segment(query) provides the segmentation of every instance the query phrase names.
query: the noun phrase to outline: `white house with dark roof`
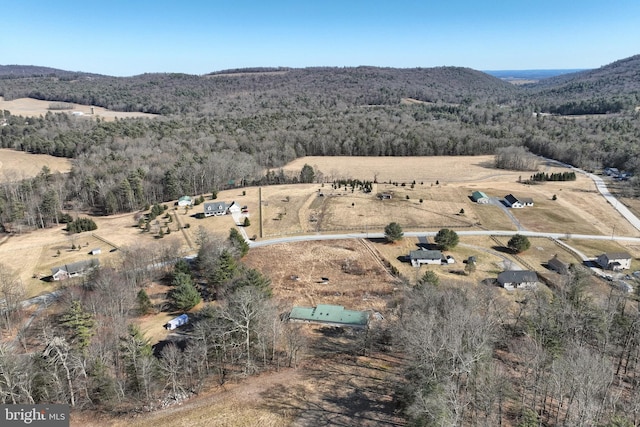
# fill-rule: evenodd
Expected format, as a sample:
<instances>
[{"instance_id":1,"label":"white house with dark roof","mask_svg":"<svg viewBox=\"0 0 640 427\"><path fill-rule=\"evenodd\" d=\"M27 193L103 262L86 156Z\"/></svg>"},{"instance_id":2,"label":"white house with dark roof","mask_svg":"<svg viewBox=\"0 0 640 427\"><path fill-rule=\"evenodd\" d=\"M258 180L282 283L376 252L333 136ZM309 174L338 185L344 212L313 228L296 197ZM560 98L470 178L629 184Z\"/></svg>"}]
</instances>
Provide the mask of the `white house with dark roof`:
<instances>
[{"instance_id":1,"label":"white house with dark roof","mask_svg":"<svg viewBox=\"0 0 640 427\"><path fill-rule=\"evenodd\" d=\"M412 266L417 267L421 266L423 264L435 264L440 265L442 262L443 256L441 251L437 250L433 250L419 249L420 250L411 251L409 256Z\"/></svg>"},{"instance_id":2,"label":"white house with dark roof","mask_svg":"<svg viewBox=\"0 0 640 427\"><path fill-rule=\"evenodd\" d=\"M99 261L96 259L92 259L90 260L85 260L67 264L55 267L51 269L52 275L52 279L55 281L63 280L69 278L81 276L88 273L99 266Z\"/></svg>"},{"instance_id":3,"label":"white house with dark roof","mask_svg":"<svg viewBox=\"0 0 640 427\"><path fill-rule=\"evenodd\" d=\"M617 271L620 270L630 269L632 257L628 253L624 252L618 253L605 253L597 257L596 261L599 266L604 269Z\"/></svg>"},{"instance_id":4,"label":"white house with dark roof","mask_svg":"<svg viewBox=\"0 0 640 427\"><path fill-rule=\"evenodd\" d=\"M512 208L522 208L527 206L529 207L534 205L533 199L526 197L516 197L511 194L505 196L504 200L507 205Z\"/></svg>"},{"instance_id":5,"label":"white house with dark roof","mask_svg":"<svg viewBox=\"0 0 640 427\"><path fill-rule=\"evenodd\" d=\"M519 270L511 270L509 271L505 271L499 274L497 278L499 284L503 287L508 290L532 288L537 286L538 280L537 274L533 271Z\"/></svg>"},{"instance_id":6,"label":"white house with dark roof","mask_svg":"<svg viewBox=\"0 0 640 427\"><path fill-rule=\"evenodd\" d=\"M504 200L507 205L512 208L520 208L524 207L522 203L514 196L511 194L509 194L505 196Z\"/></svg>"}]
</instances>

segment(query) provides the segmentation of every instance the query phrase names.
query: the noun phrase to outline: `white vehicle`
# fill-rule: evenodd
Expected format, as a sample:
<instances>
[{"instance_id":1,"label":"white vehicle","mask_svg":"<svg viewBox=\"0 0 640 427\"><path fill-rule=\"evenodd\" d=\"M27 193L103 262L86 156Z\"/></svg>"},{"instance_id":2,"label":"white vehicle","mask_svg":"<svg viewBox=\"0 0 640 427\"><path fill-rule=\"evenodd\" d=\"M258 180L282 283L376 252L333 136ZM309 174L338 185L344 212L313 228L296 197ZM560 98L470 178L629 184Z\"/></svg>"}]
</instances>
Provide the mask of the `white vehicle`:
<instances>
[{"instance_id":1,"label":"white vehicle","mask_svg":"<svg viewBox=\"0 0 640 427\"><path fill-rule=\"evenodd\" d=\"M188 323L189 319L187 314L183 314L169 321L164 327L168 330L174 330L180 326L181 326Z\"/></svg>"}]
</instances>

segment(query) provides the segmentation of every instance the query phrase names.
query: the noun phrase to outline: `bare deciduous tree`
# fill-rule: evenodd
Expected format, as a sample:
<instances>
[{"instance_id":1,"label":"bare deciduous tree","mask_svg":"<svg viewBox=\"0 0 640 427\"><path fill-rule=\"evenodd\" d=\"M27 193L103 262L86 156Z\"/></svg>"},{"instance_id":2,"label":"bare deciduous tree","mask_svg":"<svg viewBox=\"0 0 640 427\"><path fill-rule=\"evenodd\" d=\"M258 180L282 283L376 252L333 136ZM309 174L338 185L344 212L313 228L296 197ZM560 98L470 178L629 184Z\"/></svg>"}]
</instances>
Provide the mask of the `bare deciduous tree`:
<instances>
[{"instance_id":1,"label":"bare deciduous tree","mask_svg":"<svg viewBox=\"0 0 640 427\"><path fill-rule=\"evenodd\" d=\"M0 310L5 328L9 329L12 325L11 318L20 309L20 305L25 295L24 287L16 272L4 264L0 264Z\"/></svg>"}]
</instances>

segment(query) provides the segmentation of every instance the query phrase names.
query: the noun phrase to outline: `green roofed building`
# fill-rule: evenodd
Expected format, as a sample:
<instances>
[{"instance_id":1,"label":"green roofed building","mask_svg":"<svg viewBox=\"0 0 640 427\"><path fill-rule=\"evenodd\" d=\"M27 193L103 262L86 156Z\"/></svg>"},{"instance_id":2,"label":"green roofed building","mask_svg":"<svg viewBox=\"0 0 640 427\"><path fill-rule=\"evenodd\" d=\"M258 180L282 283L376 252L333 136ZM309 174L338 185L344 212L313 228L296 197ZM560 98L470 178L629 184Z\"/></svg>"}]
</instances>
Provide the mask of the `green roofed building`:
<instances>
[{"instance_id":1,"label":"green roofed building","mask_svg":"<svg viewBox=\"0 0 640 427\"><path fill-rule=\"evenodd\" d=\"M369 314L367 312L348 310L342 306L334 305L319 305L315 307L294 307L289 314L289 320L293 321L345 326L363 328L367 326L369 318Z\"/></svg>"},{"instance_id":2,"label":"green roofed building","mask_svg":"<svg viewBox=\"0 0 640 427\"><path fill-rule=\"evenodd\" d=\"M481 204L485 204L489 203L489 198L484 192L478 191L474 191L471 196L472 200L477 203Z\"/></svg>"},{"instance_id":3,"label":"green roofed building","mask_svg":"<svg viewBox=\"0 0 640 427\"><path fill-rule=\"evenodd\" d=\"M179 198L177 204L179 207L190 206L193 204L192 198L188 196L183 196Z\"/></svg>"}]
</instances>

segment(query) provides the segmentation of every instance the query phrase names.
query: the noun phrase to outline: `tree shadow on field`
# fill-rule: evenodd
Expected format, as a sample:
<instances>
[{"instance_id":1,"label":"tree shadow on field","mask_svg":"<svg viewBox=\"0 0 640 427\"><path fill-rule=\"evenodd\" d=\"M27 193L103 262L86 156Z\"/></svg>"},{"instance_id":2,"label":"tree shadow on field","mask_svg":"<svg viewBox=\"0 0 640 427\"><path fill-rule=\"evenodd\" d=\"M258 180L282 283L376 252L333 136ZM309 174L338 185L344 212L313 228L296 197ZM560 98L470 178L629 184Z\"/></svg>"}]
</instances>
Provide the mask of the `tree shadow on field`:
<instances>
[{"instance_id":1,"label":"tree shadow on field","mask_svg":"<svg viewBox=\"0 0 640 427\"><path fill-rule=\"evenodd\" d=\"M378 244L388 243L387 239L385 238L368 238L367 240L373 243L380 243Z\"/></svg>"},{"instance_id":2,"label":"tree shadow on field","mask_svg":"<svg viewBox=\"0 0 640 427\"><path fill-rule=\"evenodd\" d=\"M513 251L507 247L501 246L492 246L491 248L497 252L513 255Z\"/></svg>"},{"instance_id":3,"label":"tree shadow on field","mask_svg":"<svg viewBox=\"0 0 640 427\"><path fill-rule=\"evenodd\" d=\"M482 162L474 163L471 165L481 167L487 169L495 170L499 171L501 169L497 169L495 166L495 162L493 161L484 161Z\"/></svg>"},{"instance_id":4,"label":"tree shadow on field","mask_svg":"<svg viewBox=\"0 0 640 427\"><path fill-rule=\"evenodd\" d=\"M399 262L404 263L410 263L411 261L411 259L409 255L401 255L396 258Z\"/></svg>"},{"instance_id":5,"label":"tree shadow on field","mask_svg":"<svg viewBox=\"0 0 640 427\"><path fill-rule=\"evenodd\" d=\"M271 412L295 417L294 425L323 426L339 426L343 427L362 426L380 427L385 426L401 426L406 424L395 415L396 405L388 393L392 386L386 383L381 383L373 387L362 387L356 386L350 375L333 368L331 364L315 364L316 368L311 370L304 384L285 385L279 384L262 393L263 406Z\"/></svg>"},{"instance_id":6,"label":"tree shadow on field","mask_svg":"<svg viewBox=\"0 0 640 427\"><path fill-rule=\"evenodd\" d=\"M162 351L168 345L173 344L177 346L181 351L185 350L187 346L187 341L184 337L180 336L173 335L168 337L164 340L160 341L152 346L154 356L157 358L161 357Z\"/></svg>"}]
</instances>

